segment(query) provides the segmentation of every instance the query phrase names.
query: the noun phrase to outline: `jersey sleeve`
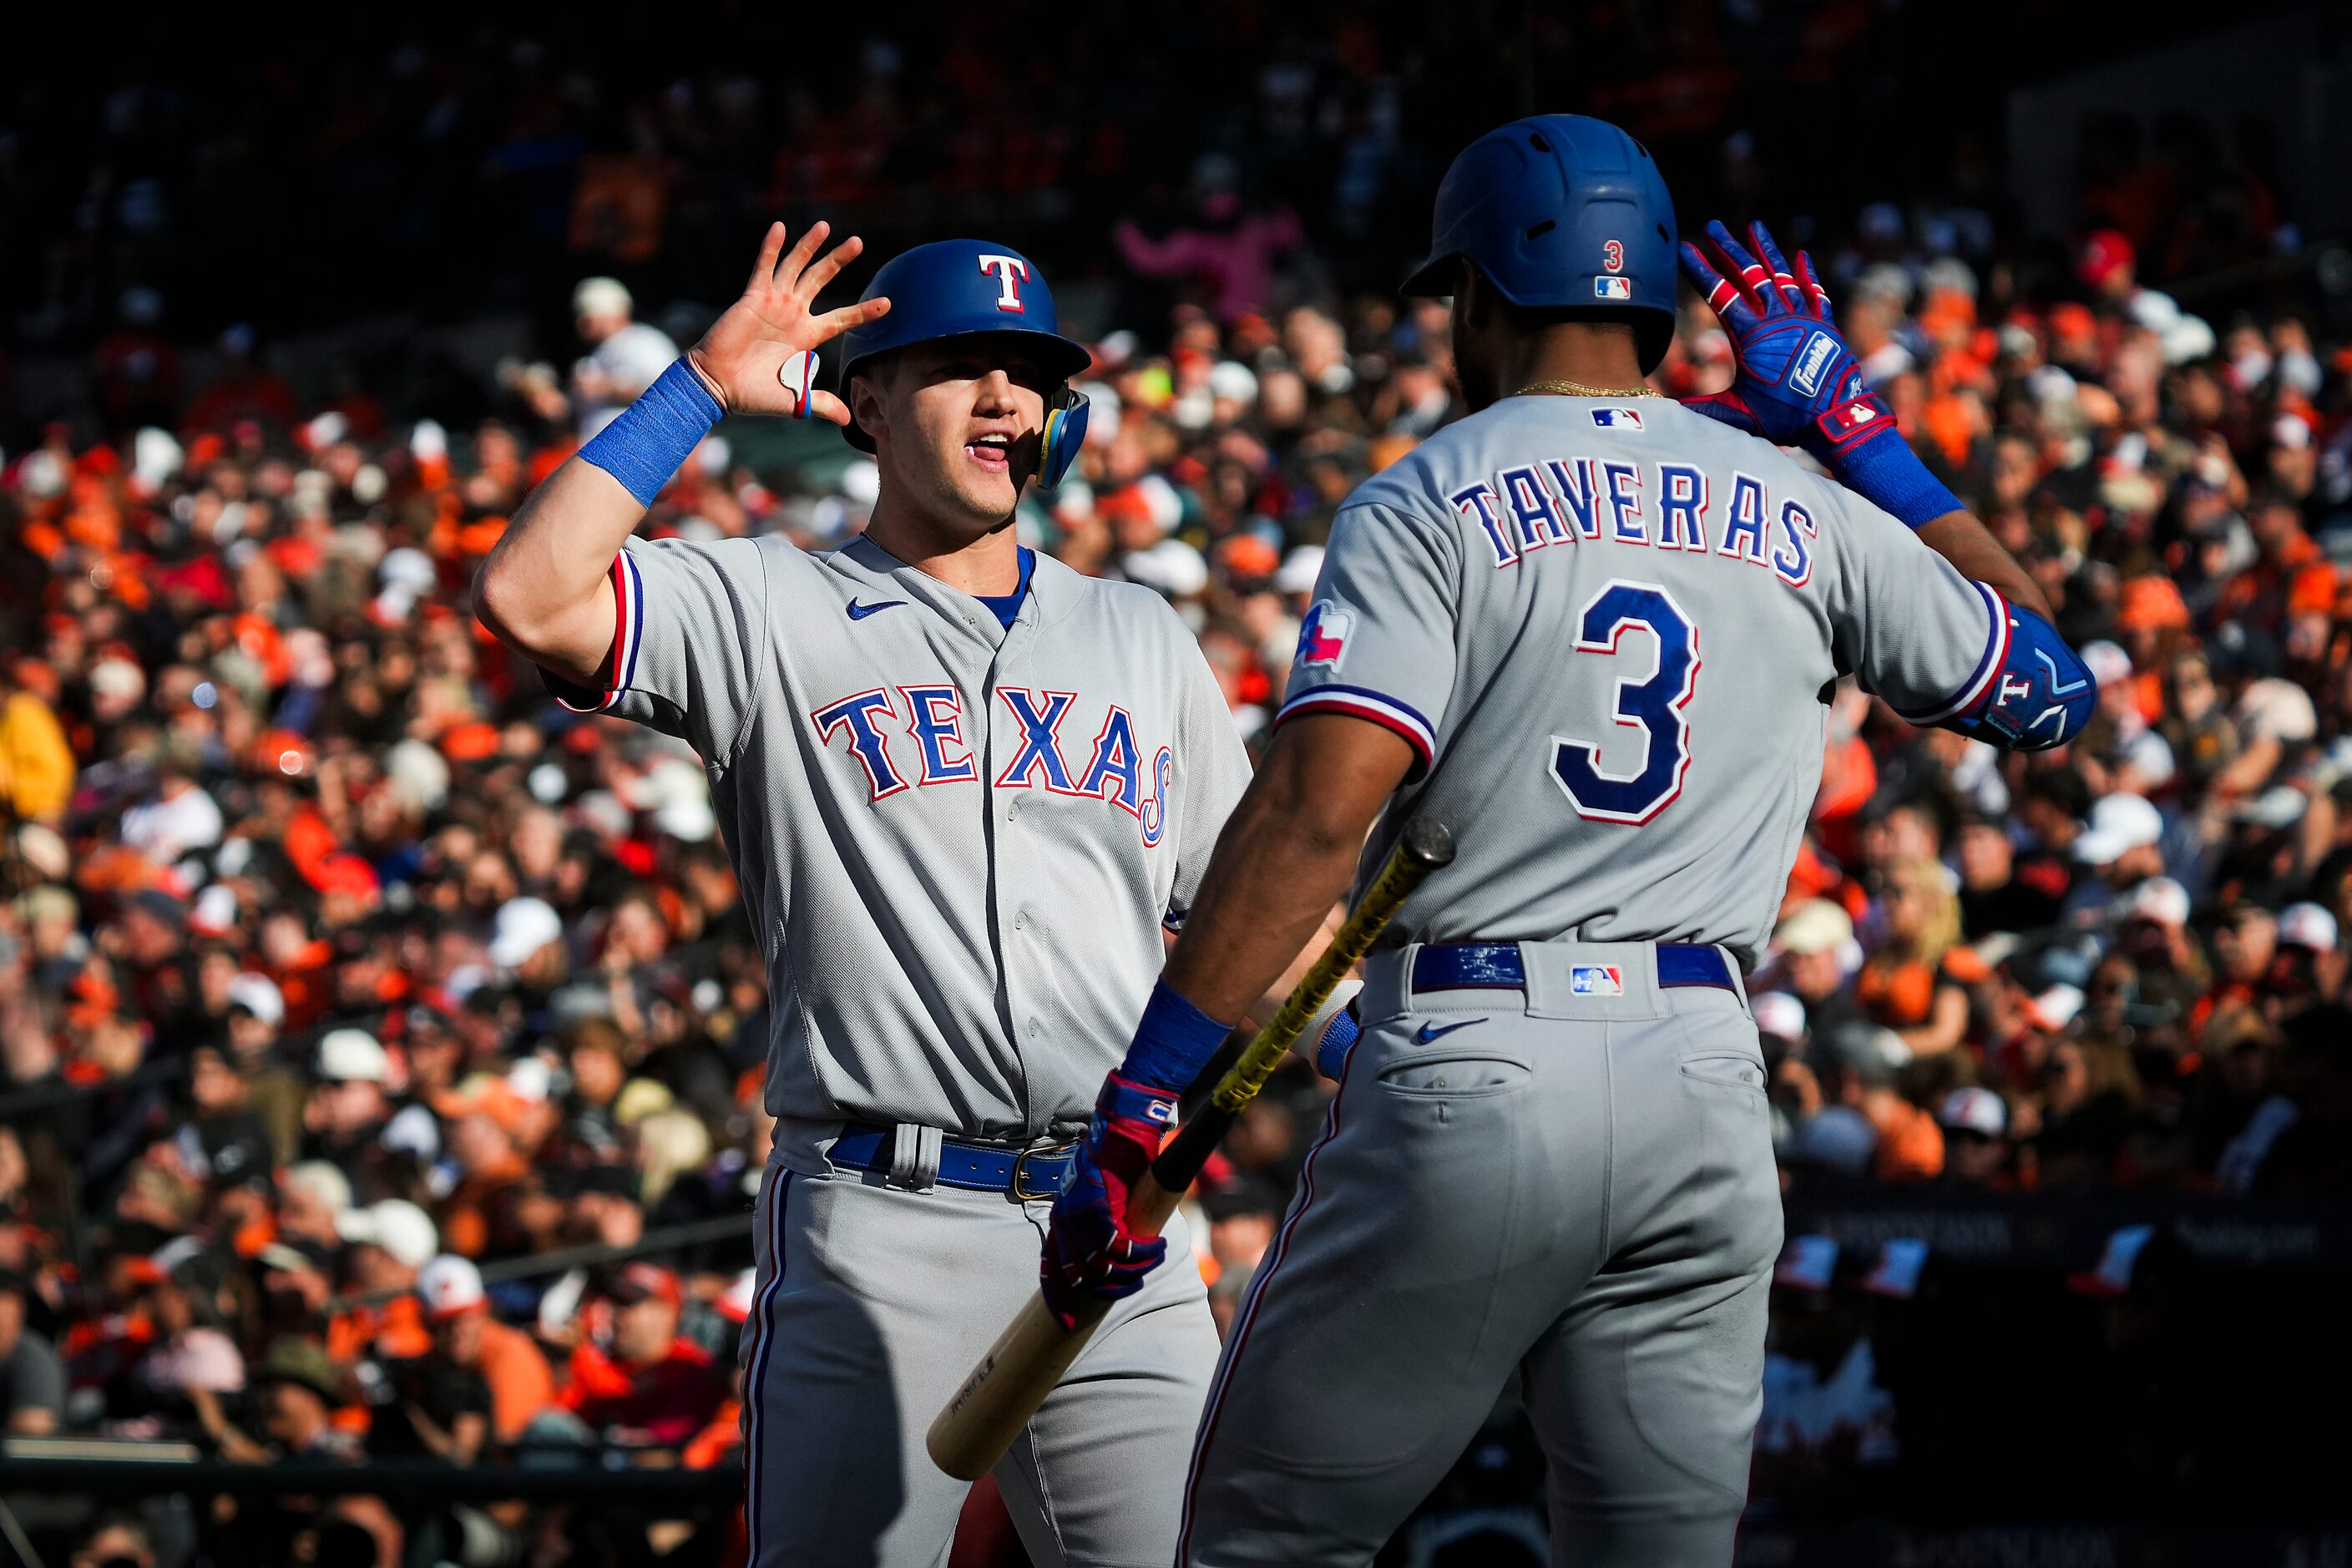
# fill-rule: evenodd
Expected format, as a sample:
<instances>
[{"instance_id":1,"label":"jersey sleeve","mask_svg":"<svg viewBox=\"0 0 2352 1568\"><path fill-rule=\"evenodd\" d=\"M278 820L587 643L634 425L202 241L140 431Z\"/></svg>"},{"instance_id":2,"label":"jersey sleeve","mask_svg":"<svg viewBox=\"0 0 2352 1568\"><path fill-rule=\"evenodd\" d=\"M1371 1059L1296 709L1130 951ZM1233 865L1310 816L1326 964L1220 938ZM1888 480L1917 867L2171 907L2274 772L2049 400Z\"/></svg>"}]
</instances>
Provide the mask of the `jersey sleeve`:
<instances>
[{"instance_id":1,"label":"jersey sleeve","mask_svg":"<svg viewBox=\"0 0 2352 1568\"><path fill-rule=\"evenodd\" d=\"M617 712L685 740L713 766L728 763L757 695L768 606L768 580L762 549L753 539L702 542L630 539L612 566L616 624L603 690L591 692L549 678L555 700L576 712Z\"/></svg>"},{"instance_id":2,"label":"jersey sleeve","mask_svg":"<svg viewBox=\"0 0 2352 1568\"><path fill-rule=\"evenodd\" d=\"M1895 519L1861 497L1824 485L1832 512L1823 542L1835 565L1824 593L1838 664L1854 672L1864 689L1882 698L1906 721L1924 727L1967 717L1985 705L2004 657L2011 627L2009 605L1992 588L1966 578Z\"/></svg>"},{"instance_id":3,"label":"jersey sleeve","mask_svg":"<svg viewBox=\"0 0 2352 1568\"><path fill-rule=\"evenodd\" d=\"M1410 780L1422 777L1433 763L1437 731L1454 682L1461 555L1453 531L1382 505L1362 504L1342 509L1336 519L1312 605L1304 621L1277 724L1307 713L1343 713L1384 726L1406 741L1416 755Z\"/></svg>"},{"instance_id":4,"label":"jersey sleeve","mask_svg":"<svg viewBox=\"0 0 2352 1568\"><path fill-rule=\"evenodd\" d=\"M1176 874L1162 922L1171 930L1180 930L1199 889L1222 828L1250 782L1253 771L1248 752L1214 677L1189 629L1177 623L1182 647L1180 657L1186 659L1180 757L1175 780Z\"/></svg>"}]
</instances>

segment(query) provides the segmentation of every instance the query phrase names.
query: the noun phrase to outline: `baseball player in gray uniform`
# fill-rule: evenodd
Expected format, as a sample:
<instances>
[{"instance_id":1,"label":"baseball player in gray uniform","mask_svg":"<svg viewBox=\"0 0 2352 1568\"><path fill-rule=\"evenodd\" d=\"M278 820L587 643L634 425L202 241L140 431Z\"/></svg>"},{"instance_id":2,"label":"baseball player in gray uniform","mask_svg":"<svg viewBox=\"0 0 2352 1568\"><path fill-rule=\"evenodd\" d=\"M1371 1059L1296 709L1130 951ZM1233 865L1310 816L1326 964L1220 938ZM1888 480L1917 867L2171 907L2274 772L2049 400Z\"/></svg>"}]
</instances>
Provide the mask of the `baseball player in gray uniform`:
<instances>
[{"instance_id":1,"label":"baseball player in gray uniform","mask_svg":"<svg viewBox=\"0 0 2352 1568\"><path fill-rule=\"evenodd\" d=\"M1403 904L1366 966L1352 1020L1327 1034L1322 1055L1341 1084L1295 1200L1229 1337L1191 1468L1181 1562L1197 1564L1362 1564L1454 1461L1507 1384L1518 1387L1548 1456L1555 1555L1560 1563L1656 1565L1727 1563L1759 1400L1769 1272L1782 1238L1762 1063L1742 984L1771 927L1821 773L1826 696L1848 671L1908 717L2017 746L2062 742L2088 717L2094 688L2045 618L1962 573L1906 523L1982 533L1910 453L1861 379L1806 270L1753 259L1718 230L1735 284L1691 257L1740 350L1738 397L1700 409L1660 400L1644 384L1674 331L1674 212L1649 153L1612 125L1550 115L1506 126L1466 150L1440 188L1433 256L1408 289L1451 296L1459 375L1472 412L1357 490L1338 515L1273 742L1231 822L1119 1073L1175 1082L1281 968L1350 878L1373 875L1417 814L1450 826L1458 852ZM1054 1221L1056 1235L1120 1230L1117 1142L1091 1133ZM1824 480L1749 430L1821 451L1843 482ZM1874 426L1900 450L1857 453L1830 437Z\"/></svg>"},{"instance_id":2,"label":"baseball player in gray uniform","mask_svg":"<svg viewBox=\"0 0 2352 1568\"><path fill-rule=\"evenodd\" d=\"M569 705L625 715L687 740L700 755L768 969L772 1030L764 1103L777 1118L775 1151L757 1207L758 1289L744 1345L749 1532L753 1564L928 1565L944 1562L966 1488L934 1468L922 1449L924 1426L1036 1279L1049 1203L1071 1177L1071 1144L1152 984L1249 763L1212 675L1184 624L1148 589L1087 579L1017 545L1011 521L1024 481L1057 479L1083 437L1085 405L1066 385L1089 355L1058 332L1052 295L1030 261L1003 245L956 240L918 247L881 268L861 303L814 314L814 299L858 248L853 237L820 258L821 224L784 254L782 225L772 227L744 297L634 405L551 478L517 515L475 590L484 623L546 671ZM1068 1260L1059 1278L1120 1299L1100 1334L996 1472L1029 1553L1040 1564L1165 1564L1173 1552L1183 1466L1218 1349L1201 1279L1180 1233L1168 1268L1114 1257ZM881 489L865 537L821 555L771 536L701 543L633 536L653 499L722 412L826 417L877 458ZM814 350L846 329L844 401L812 386Z\"/></svg>"}]
</instances>

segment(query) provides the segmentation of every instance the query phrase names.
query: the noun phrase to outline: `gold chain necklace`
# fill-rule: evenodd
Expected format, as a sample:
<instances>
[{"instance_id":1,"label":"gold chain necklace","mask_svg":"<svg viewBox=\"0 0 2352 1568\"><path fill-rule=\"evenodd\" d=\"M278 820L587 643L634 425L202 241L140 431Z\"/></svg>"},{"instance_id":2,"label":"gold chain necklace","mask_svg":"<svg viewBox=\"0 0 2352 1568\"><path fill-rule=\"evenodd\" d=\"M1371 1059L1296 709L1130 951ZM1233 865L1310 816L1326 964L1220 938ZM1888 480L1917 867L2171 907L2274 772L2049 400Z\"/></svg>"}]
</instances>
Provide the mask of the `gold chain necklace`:
<instances>
[{"instance_id":1,"label":"gold chain necklace","mask_svg":"<svg viewBox=\"0 0 2352 1568\"><path fill-rule=\"evenodd\" d=\"M1606 388L1592 386L1565 379L1553 379L1530 383L1521 387L1516 395L1550 395L1591 398L1658 397L1664 395L1646 384L1634 387Z\"/></svg>"}]
</instances>

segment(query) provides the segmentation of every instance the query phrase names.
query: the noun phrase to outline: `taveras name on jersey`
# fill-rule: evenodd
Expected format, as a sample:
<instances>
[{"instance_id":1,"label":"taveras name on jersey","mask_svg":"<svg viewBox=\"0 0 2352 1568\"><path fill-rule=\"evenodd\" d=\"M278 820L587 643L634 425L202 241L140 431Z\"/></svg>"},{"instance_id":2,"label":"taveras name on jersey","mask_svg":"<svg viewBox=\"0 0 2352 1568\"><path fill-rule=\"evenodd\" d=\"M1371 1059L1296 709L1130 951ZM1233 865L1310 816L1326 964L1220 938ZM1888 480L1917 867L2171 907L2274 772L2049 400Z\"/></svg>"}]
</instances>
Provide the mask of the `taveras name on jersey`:
<instances>
[{"instance_id":1,"label":"taveras name on jersey","mask_svg":"<svg viewBox=\"0 0 2352 1568\"><path fill-rule=\"evenodd\" d=\"M1820 777L1827 689L1848 671L1915 722L1936 723L1982 701L2007 642L2007 607L1870 503L1802 468L1787 453L1668 402L1637 409L1589 399L1529 395L1508 399L1444 429L1353 494L1337 518L1279 719L1336 711L1385 725L1412 746L1417 764L1367 844L1365 871L1378 868L1409 815L1430 810L1454 830L1458 858L1422 885L1383 942L1553 940L1719 942L1750 963L1769 932Z\"/></svg>"}]
</instances>

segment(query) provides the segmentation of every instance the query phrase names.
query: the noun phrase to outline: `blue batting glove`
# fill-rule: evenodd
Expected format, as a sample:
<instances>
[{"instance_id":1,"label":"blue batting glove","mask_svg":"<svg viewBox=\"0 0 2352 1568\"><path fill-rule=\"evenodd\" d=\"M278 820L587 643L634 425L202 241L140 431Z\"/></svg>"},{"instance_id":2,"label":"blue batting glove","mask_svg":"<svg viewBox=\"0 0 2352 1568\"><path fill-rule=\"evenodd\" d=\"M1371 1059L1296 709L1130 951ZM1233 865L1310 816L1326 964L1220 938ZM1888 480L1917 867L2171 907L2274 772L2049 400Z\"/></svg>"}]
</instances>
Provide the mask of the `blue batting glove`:
<instances>
[{"instance_id":1,"label":"blue batting glove","mask_svg":"<svg viewBox=\"0 0 2352 1568\"><path fill-rule=\"evenodd\" d=\"M1733 275L1727 279L1696 245L1681 246L1683 270L1719 317L1733 344L1738 376L1728 391L1685 404L1696 411L1782 445L1804 447L1850 488L1914 528L1961 508L1957 497L1927 470L1902 437L1891 410L1865 384L1856 357L1837 329L1827 295L1803 251L1792 269L1761 224L1749 226L1750 252L1719 222L1710 222L1706 232Z\"/></svg>"}]
</instances>

